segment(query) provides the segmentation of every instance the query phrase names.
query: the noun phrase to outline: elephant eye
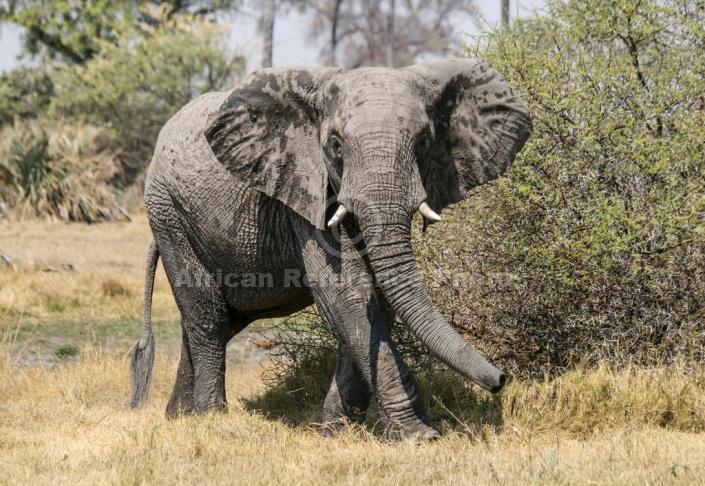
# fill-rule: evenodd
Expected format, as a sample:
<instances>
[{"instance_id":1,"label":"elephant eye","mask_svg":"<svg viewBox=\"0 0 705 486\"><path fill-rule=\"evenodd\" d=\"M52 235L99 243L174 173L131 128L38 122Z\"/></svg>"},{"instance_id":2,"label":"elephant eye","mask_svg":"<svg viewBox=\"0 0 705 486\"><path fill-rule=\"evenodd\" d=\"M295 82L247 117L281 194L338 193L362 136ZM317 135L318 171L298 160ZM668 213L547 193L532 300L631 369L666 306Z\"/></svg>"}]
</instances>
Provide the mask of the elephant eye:
<instances>
[{"instance_id":1,"label":"elephant eye","mask_svg":"<svg viewBox=\"0 0 705 486\"><path fill-rule=\"evenodd\" d=\"M335 135L331 135L331 136L328 142L328 151L329 155L334 161L338 162L342 161L342 145L340 139Z\"/></svg>"}]
</instances>

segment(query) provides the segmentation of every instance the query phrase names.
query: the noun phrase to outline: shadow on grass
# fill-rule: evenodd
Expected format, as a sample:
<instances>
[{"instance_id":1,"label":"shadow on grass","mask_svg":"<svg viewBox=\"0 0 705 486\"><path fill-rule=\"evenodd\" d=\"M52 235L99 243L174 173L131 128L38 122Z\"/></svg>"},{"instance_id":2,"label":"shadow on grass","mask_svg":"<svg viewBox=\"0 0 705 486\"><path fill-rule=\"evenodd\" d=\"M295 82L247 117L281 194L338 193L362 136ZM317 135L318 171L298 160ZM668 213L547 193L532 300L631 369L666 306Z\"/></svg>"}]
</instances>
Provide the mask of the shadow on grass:
<instances>
[{"instance_id":1,"label":"shadow on grass","mask_svg":"<svg viewBox=\"0 0 705 486\"><path fill-rule=\"evenodd\" d=\"M488 430L497 433L501 431L503 426L502 395L492 395L472 385L450 370L438 370L419 372L416 376L428 414L434 424L444 433L452 432L466 435L472 439L482 438ZM288 368L286 373L265 377L269 385L265 392L257 396L244 400L246 410L259 413L271 419L280 421L289 426L310 428L321 423L324 400L330 386L335 367L335 354L327 352L303 360ZM374 400L367 414L366 425L377 435L383 435L383 429Z\"/></svg>"}]
</instances>

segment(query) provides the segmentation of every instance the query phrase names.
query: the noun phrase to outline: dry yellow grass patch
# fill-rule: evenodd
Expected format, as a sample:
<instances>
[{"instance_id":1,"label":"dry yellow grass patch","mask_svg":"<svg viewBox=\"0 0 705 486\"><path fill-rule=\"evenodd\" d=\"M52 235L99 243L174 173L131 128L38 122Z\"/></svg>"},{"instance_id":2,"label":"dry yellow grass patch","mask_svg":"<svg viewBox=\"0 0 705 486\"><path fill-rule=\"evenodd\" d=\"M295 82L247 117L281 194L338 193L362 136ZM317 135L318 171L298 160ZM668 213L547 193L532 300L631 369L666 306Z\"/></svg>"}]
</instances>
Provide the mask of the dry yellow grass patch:
<instances>
[{"instance_id":1,"label":"dry yellow grass patch","mask_svg":"<svg viewBox=\"0 0 705 486\"><path fill-rule=\"evenodd\" d=\"M144 217L135 222L95 226L18 223L0 225L0 251L14 259L15 268L0 268L0 484L326 484L330 483L431 484L700 484L705 476L705 371L672 366L651 370L628 369L615 372L606 365L595 370L577 370L553 381L513 382L497 397L478 391L450 372L419 377L432 419L445 430L444 440L419 446L386 443L367 429L353 429L337 440L323 440L316 431L322 405L318 397L302 403L301 380L276 390L264 390L259 363L248 358L251 350L242 345L229 349L227 383L230 413L166 421L163 413L175 377L180 337L178 315L163 271L157 277L154 312L158 352L151 398L142 410L129 410L128 345L138 339L141 319L144 260L151 236ZM330 377L308 376L306 389L325 386Z\"/></svg>"},{"instance_id":2,"label":"dry yellow grass patch","mask_svg":"<svg viewBox=\"0 0 705 486\"><path fill-rule=\"evenodd\" d=\"M0 252L12 259L12 268L0 262L0 334L5 341L18 342L34 352L21 355L25 362L43 361L42 355L51 355L63 346L80 344L86 341L102 343L111 347L122 346L138 338L141 324L145 261L151 235L145 216L139 214L134 222L95 225L22 222L0 224ZM165 275L160 265L157 274L153 306L155 331L159 339L179 337L178 313Z\"/></svg>"},{"instance_id":3,"label":"dry yellow grass patch","mask_svg":"<svg viewBox=\"0 0 705 486\"><path fill-rule=\"evenodd\" d=\"M353 430L337 440L321 439L314 424L292 428L251 410L245 398L262 393L259 367L247 367L228 372L227 385L231 406L230 413L166 421L163 413L177 365L174 355L156 360L153 395L144 409L128 410L126 404L129 388L127 355L94 350L84 352L82 362L53 371L35 367L20 370L3 363L0 367L0 436L2 483L11 484L340 484L419 484L430 483L453 484L645 484L699 484L705 476L705 436L699 433L680 432L626 421L605 424L580 438L560 425L561 411L548 414L516 410L516 396L535 397L539 407L549 412L545 393L552 393L553 384L513 384L501 400L505 424L499 429L485 428L478 436L449 431L441 442L419 445L386 443L363 430ZM557 387L572 390L574 383L571 378ZM669 387L684 379L673 375ZM573 378L591 380L588 373ZM571 416L573 421L583 420L579 414Z\"/></svg>"},{"instance_id":4,"label":"dry yellow grass patch","mask_svg":"<svg viewBox=\"0 0 705 486\"><path fill-rule=\"evenodd\" d=\"M146 256L151 237L145 215L137 215L135 222L97 225L18 222L0 225L0 251L13 260L13 269L0 268L0 308L14 313L44 317L70 309L72 316L94 316L99 311L102 317L113 317L128 314L140 318ZM160 266L156 282L154 305L155 315L174 315L173 301L166 278ZM114 297L127 297L121 300Z\"/></svg>"}]
</instances>

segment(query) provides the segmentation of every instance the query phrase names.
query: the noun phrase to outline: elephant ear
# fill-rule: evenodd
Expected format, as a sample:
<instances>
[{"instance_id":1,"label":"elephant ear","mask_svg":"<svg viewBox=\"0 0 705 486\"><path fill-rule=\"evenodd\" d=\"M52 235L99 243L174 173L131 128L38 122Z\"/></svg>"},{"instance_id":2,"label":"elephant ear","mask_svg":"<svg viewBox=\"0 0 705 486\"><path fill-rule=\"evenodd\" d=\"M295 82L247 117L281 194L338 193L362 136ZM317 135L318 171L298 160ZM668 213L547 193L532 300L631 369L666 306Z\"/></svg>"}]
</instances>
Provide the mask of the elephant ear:
<instances>
[{"instance_id":1,"label":"elephant ear","mask_svg":"<svg viewBox=\"0 0 705 486\"><path fill-rule=\"evenodd\" d=\"M496 178L504 172L529 137L532 127L528 107L503 78L488 62L476 59L455 59L426 63L406 68L419 77L419 89L428 101L429 112L434 123L435 140L420 161L420 170L427 195L427 202L434 211L439 212L448 205L462 200L469 189Z\"/></svg>"},{"instance_id":2,"label":"elephant ear","mask_svg":"<svg viewBox=\"0 0 705 486\"><path fill-rule=\"evenodd\" d=\"M251 75L236 87L210 118L205 129L205 135L215 156L233 176L247 186L279 200L320 229L325 229L325 208L328 177L319 141L319 121L322 102L321 87L340 70L329 68L290 68L263 69Z\"/></svg>"}]
</instances>

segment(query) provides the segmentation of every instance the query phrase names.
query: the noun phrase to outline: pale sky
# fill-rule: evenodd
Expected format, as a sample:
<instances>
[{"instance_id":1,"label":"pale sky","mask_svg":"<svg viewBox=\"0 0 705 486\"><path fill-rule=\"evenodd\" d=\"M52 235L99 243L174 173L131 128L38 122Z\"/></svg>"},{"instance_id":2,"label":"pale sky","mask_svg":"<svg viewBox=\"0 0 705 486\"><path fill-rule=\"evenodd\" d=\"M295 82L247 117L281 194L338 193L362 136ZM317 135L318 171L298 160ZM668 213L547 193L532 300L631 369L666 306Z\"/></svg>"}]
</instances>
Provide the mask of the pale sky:
<instances>
[{"instance_id":1,"label":"pale sky","mask_svg":"<svg viewBox=\"0 0 705 486\"><path fill-rule=\"evenodd\" d=\"M278 66L298 64L305 65L317 65L320 46L310 42L307 37L309 19L293 11L276 19L274 42L273 65ZM261 41L256 31L256 19L241 17L241 19L231 21L231 44L236 48L236 52L244 54L248 59L247 71L258 68L261 57ZM6 24L0 27L0 73L19 65L18 56L20 49L20 40L21 28ZM488 24L498 24L500 17L500 0L476 0L476 5ZM522 0L518 2L510 0L511 17L530 15L528 10L543 6L545 0ZM478 28L469 19L466 25L461 26L461 30L468 32L477 32Z\"/></svg>"}]
</instances>

